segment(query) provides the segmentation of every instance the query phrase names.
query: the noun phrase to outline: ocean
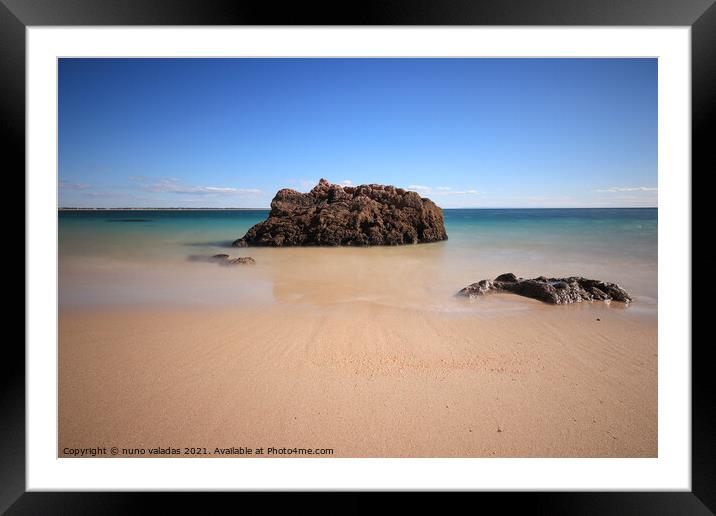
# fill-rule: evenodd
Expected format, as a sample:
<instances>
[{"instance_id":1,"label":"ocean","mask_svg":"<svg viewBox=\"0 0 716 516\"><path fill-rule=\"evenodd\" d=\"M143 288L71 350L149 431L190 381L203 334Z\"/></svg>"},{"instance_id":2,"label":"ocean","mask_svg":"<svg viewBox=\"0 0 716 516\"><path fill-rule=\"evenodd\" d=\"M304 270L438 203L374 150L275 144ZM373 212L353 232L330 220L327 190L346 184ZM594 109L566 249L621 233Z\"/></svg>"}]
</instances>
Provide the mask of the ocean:
<instances>
[{"instance_id":1,"label":"ocean","mask_svg":"<svg viewBox=\"0 0 716 516\"><path fill-rule=\"evenodd\" d=\"M59 303L61 308L145 304L161 305L188 304L313 304L326 307L336 303L364 302L423 308L427 310L454 311L493 309L528 309L535 301L509 298L509 303L467 303L452 294L470 283L509 271L523 277L580 275L619 283L636 298L631 310L657 310L657 244L658 212L656 208L625 209L444 209L448 241L397 247L345 248L232 248L230 243L266 217L269 210L62 210L58 212ZM192 256L207 256L218 253L255 257L256 266L225 267L190 260Z\"/></svg>"}]
</instances>

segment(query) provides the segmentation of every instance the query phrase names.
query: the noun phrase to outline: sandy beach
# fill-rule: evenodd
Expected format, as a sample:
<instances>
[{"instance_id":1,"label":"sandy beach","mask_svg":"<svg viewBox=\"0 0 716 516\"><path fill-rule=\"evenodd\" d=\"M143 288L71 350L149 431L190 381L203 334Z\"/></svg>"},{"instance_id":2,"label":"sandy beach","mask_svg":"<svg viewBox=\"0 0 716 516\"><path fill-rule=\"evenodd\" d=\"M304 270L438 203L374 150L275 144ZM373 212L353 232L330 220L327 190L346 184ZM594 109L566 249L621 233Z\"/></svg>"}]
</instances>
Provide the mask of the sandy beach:
<instances>
[{"instance_id":1,"label":"sandy beach","mask_svg":"<svg viewBox=\"0 0 716 516\"><path fill-rule=\"evenodd\" d=\"M60 312L59 385L59 456L65 447L116 446L122 448L206 447L212 453L215 448L264 447L332 448L335 457L656 457L657 453L657 328L655 314L598 303L556 307L506 294L479 301L495 309L448 312L393 307L371 302L332 303L325 306L298 304L273 309L224 307L145 309L67 309Z\"/></svg>"}]
</instances>

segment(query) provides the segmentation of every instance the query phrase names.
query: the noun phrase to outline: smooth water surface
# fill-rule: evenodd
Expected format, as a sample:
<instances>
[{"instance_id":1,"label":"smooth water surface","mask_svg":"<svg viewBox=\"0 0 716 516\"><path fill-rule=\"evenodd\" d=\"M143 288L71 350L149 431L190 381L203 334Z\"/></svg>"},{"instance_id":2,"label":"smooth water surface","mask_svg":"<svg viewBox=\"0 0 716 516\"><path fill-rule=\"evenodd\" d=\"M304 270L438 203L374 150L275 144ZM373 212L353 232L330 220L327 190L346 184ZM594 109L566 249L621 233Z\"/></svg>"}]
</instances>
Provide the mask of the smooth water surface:
<instances>
[{"instance_id":1,"label":"smooth water surface","mask_svg":"<svg viewBox=\"0 0 716 516\"><path fill-rule=\"evenodd\" d=\"M657 209L445 209L447 242L396 247L346 248L232 248L230 243L267 216L269 210L135 210L59 211L60 305L90 305L152 303L243 303L306 302L325 304L362 301L445 310L463 309L466 305L452 294L469 283L510 271L522 277L581 275L619 283L636 296L635 306L657 306ZM222 252L235 256L253 256L257 261L256 266L230 267L190 261L192 255L206 256Z\"/></svg>"}]
</instances>

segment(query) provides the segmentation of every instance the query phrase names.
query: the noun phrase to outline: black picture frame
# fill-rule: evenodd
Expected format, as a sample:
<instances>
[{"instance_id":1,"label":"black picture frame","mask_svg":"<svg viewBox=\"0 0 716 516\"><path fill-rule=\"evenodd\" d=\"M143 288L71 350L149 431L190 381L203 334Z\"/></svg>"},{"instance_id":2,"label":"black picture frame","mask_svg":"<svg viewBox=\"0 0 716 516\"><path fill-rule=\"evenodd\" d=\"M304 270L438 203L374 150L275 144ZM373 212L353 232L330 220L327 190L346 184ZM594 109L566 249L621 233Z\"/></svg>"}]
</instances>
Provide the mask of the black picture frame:
<instances>
[{"instance_id":1,"label":"black picture frame","mask_svg":"<svg viewBox=\"0 0 716 516\"><path fill-rule=\"evenodd\" d=\"M279 6L267 1L145 0L0 0L0 124L3 128L4 166L6 177L16 176L25 168L25 31L27 26L126 25L458 25L691 26L692 113L692 178L714 172L716 166L710 135L714 133L716 85L716 7L713 0L630 0L611 2L580 0L508 0L499 2L407 0L337 2L327 5L294 2ZM714 378L708 358L710 340L692 339L692 488L691 492L479 493L482 502L499 503L501 512L524 511L541 514L710 514L716 512L716 468ZM208 508L206 494L190 499L186 493L97 493L25 492L25 352L19 338L5 337L0 362L0 510L9 514L75 514L136 513L145 511L149 500L160 502L166 511L173 503L191 511L193 503L205 513ZM693 267L703 270L714 263L713 256L699 251L700 242L696 238L691 248ZM371 508L371 495L351 494L343 509ZM692 188L692 206L697 206L705 191ZM673 271L679 281L691 281L691 271ZM275 493L251 495L265 501L277 502ZM693 235L699 235L700 219L693 214ZM425 508L425 499L419 495L412 499ZM292 502L300 507L305 497L298 495ZM223 500L236 494L220 494Z\"/></svg>"}]
</instances>

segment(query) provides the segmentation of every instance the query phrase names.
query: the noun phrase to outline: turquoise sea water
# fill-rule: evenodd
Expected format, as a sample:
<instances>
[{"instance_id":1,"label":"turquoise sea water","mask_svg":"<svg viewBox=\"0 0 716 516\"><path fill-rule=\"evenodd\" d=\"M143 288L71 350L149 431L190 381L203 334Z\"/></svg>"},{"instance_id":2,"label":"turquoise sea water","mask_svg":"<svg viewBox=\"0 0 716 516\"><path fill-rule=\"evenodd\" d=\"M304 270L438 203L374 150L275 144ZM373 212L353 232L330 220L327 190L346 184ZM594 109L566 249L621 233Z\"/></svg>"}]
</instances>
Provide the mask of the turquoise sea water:
<instances>
[{"instance_id":1,"label":"turquoise sea water","mask_svg":"<svg viewBox=\"0 0 716 516\"><path fill-rule=\"evenodd\" d=\"M279 249L232 249L229 244L267 216L269 210L111 211L59 211L59 231L60 303L165 301L178 299L201 302L211 298L239 298L237 291L254 293L257 299L275 298L277 284L294 284L312 276L327 287L331 273L356 277L356 283L372 276L398 277L404 283L425 284L419 294L405 296L420 304L470 283L508 271L526 277L534 275L583 275L624 284L644 304L657 304L657 209L444 209L448 241L396 248L340 249L325 248ZM221 252L255 256L258 267L228 274L225 268L188 262L189 255L207 255ZM385 293L370 289L361 293L359 285L349 289L355 295L389 298L391 285L385 285Z\"/></svg>"}]
</instances>

